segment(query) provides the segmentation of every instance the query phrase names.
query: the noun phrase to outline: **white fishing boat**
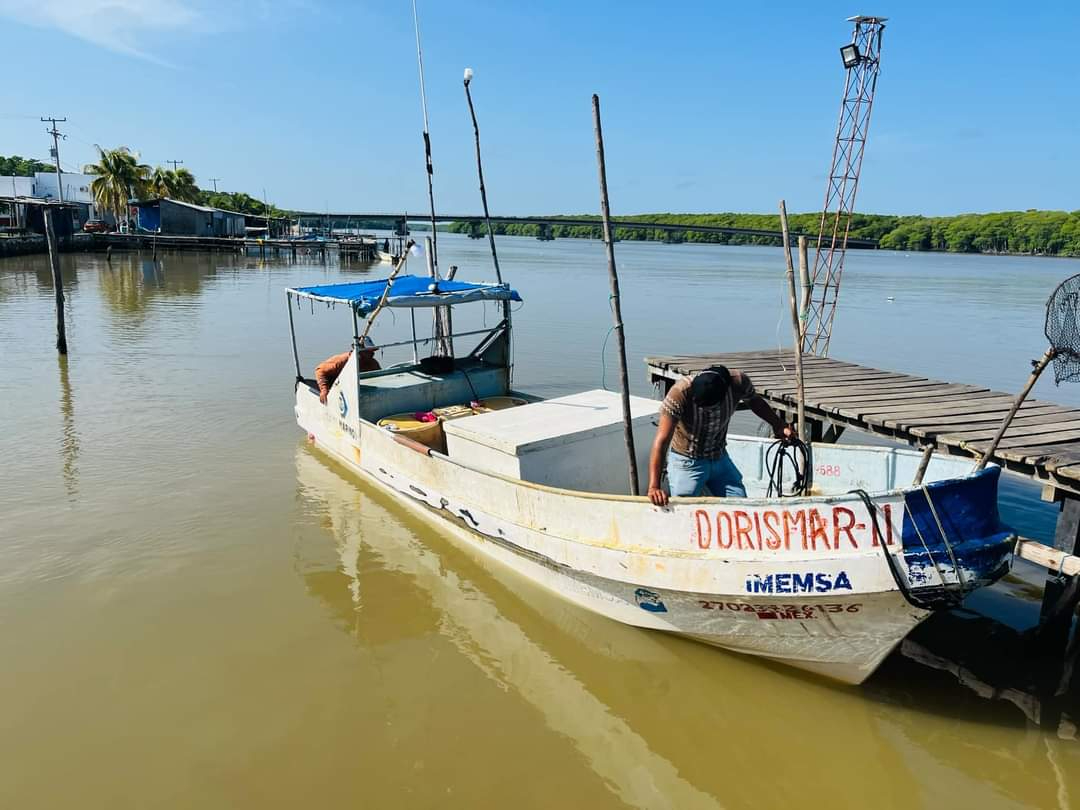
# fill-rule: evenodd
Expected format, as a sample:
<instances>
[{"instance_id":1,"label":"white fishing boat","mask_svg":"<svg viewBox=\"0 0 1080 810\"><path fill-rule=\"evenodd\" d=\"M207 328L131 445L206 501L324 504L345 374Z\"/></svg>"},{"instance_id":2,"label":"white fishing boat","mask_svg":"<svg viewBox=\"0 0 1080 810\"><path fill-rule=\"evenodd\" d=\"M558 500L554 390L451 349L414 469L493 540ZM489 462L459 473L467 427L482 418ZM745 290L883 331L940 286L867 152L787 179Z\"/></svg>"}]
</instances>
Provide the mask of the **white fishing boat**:
<instances>
[{"instance_id":1,"label":"white fishing boat","mask_svg":"<svg viewBox=\"0 0 1080 810\"><path fill-rule=\"evenodd\" d=\"M868 677L909 631L937 609L954 605L967 593L994 582L1008 570L1015 537L999 520L997 504L998 467L972 473L970 460L933 457L920 485L912 487L922 454L905 449L817 444L812 447L814 485L810 497L768 498L768 439L729 436L729 452L743 474L749 498L674 498L663 508L628 493L620 395L598 389L546 400L512 388L511 301L521 300L509 286L400 276L395 279L288 289L290 322L301 298L351 310L355 346L361 344L360 321L384 306L410 309L459 306L478 301L502 301L502 320L492 328L453 336L460 343L472 336L477 346L466 356L427 358L382 370L358 373L355 351L322 404L314 383L303 376L294 331L295 417L314 445L446 528L447 534L580 606L620 622L682 635L730 650L760 656L856 685ZM631 412L639 469L645 469L659 402L631 396ZM413 337L414 350L441 339Z\"/></svg>"}]
</instances>

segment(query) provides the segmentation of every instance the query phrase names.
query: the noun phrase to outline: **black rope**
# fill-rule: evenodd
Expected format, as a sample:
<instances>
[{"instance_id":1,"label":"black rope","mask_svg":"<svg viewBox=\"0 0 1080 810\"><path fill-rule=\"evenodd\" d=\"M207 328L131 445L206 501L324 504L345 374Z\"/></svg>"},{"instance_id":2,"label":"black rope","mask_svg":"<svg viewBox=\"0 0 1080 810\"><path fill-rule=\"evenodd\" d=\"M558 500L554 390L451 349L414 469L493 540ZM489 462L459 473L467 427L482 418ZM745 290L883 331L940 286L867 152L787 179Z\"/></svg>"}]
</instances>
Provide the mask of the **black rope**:
<instances>
[{"instance_id":1,"label":"black rope","mask_svg":"<svg viewBox=\"0 0 1080 810\"><path fill-rule=\"evenodd\" d=\"M473 401L481 401L476 390L467 371L463 368L457 368L461 372L466 380L469 387L473 396Z\"/></svg>"},{"instance_id":2,"label":"black rope","mask_svg":"<svg viewBox=\"0 0 1080 810\"><path fill-rule=\"evenodd\" d=\"M796 437L776 441L766 450L766 468L769 480L767 497L784 497L784 475L785 467L789 467L792 473L792 482L788 496L800 496L807 493L808 485L809 454L806 445Z\"/></svg>"},{"instance_id":3,"label":"black rope","mask_svg":"<svg viewBox=\"0 0 1080 810\"><path fill-rule=\"evenodd\" d=\"M848 492L860 497L869 512L873 526L874 536L878 538L888 569L900 593L909 604L919 609L930 611L954 608L961 604L963 597L946 588L942 582L942 591L931 596L923 597L915 594L900 571L893 556L889 551L878 521L877 508L869 494L864 489L855 489Z\"/></svg>"}]
</instances>

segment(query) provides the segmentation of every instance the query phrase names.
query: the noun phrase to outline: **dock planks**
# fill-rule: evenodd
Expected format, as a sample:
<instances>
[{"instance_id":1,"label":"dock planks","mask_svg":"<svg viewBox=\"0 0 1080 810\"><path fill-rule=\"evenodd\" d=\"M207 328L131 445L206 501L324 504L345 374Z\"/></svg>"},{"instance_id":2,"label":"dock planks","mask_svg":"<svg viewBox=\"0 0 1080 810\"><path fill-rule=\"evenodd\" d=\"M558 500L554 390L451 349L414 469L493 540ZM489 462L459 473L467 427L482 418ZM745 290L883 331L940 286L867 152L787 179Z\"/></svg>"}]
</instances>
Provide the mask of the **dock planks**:
<instances>
[{"instance_id":1,"label":"dock planks","mask_svg":"<svg viewBox=\"0 0 1080 810\"><path fill-rule=\"evenodd\" d=\"M939 452L978 458L986 449L1012 404L1015 395L972 385L943 381L809 355L803 359L807 418L874 433L917 445L933 443ZM1028 400L1021 408L993 458L1006 469L1052 484L1075 495L1080 493L1080 410L1038 400ZM646 359L653 382L674 381L717 364L745 371L752 379L759 394L777 408L792 411L796 403L793 352L772 350L701 355L655 356Z\"/></svg>"}]
</instances>

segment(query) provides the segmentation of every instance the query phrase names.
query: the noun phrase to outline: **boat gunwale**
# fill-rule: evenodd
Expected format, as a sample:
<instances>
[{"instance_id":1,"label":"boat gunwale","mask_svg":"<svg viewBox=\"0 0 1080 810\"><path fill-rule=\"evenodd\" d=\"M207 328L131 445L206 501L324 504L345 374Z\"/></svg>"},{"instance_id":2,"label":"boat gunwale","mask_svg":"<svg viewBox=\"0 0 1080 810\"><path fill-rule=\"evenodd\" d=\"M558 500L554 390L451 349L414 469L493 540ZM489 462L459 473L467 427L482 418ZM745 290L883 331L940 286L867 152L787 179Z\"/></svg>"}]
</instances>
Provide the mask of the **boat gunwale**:
<instances>
[{"instance_id":1,"label":"boat gunwale","mask_svg":"<svg viewBox=\"0 0 1080 810\"><path fill-rule=\"evenodd\" d=\"M463 462L433 448L428 448L426 455L476 473L551 494L593 500L652 504L647 495L627 495L615 493L598 493L581 490L575 490L529 481ZM697 505L715 505L736 503L762 507L779 503L801 505L855 501L861 502L861 497L853 491L842 493L776 498L763 497L673 496L669 498L669 504ZM901 497L907 493L936 488L956 482L977 479L992 470L1000 470L999 465L990 463L984 470L972 471L965 475L942 479L919 485L867 492L871 499ZM833 449L854 450L883 450L906 453L918 458L921 453L903 448L880 448L873 445L825 445ZM358 422L386 435L393 441L395 435L361 416Z\"/></svg>"}]
</instances>

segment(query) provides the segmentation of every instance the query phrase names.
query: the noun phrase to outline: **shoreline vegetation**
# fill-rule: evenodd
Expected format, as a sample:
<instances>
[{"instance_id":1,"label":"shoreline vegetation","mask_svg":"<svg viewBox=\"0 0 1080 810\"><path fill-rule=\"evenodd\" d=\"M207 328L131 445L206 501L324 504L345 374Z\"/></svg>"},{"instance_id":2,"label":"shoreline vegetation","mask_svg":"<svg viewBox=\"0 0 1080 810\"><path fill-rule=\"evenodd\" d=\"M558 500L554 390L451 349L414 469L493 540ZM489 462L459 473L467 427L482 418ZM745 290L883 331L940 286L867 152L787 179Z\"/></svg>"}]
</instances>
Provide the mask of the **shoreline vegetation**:
<instances>
[{"instance_id":1,"label":"shoreline vegetation","mask_svg":"<svg viewBox=\"0 0 1080 810\"><path fill-rule=\"evenodd\" d=\"M1080 257L1080 212L1028 210L938 217L859 214L853 215L850 238L878 240L880 249L911 251ZM729 213L707 214L678 214L664 213L616 217L615 238L628 241L690 242L741 245L776 245L779 240L764 236L693 232L672 233L663 230L631 227L634 221L693 226L728 227L780 231L779 215ZM555 238L602 238L599 217L595 215L573 215L573 219L597 219L597 226L557 225L560 216L552 217L551 235ZM789 214L791 230L817 236L821 213ZM522 223L493 223L497 235L541 236L541 226ZM484 225L457 221L450 226L450 232L486 234Z\"/></svg>"},{"instance_id":2,"label":"shoreline vegetation","mask_svg":"<svg viewBox=\"0 0 1080 810\"><path fill-rule=\"evenodd\" d=\"M849 237L878 241L880 249L916 252L943 252L1006 255L1080 257L1080 211L1027 210L935 217L908 215L854 214ZM185 168L171 170L139 164L137 154L123 146L112 149L99 149L99 163L83 167L84 172L96 175L91 190L100 207L122 218L127 214L127 201L133 197L158 196L207 205L252 215L276 217L289 216L293 213L242 192L213 192L199 187L194 176ZM741 245L777 245L776 237L695 232L673 232L652 228L633 227L634 221L689 226L725 227L780 231L780 222L777 214L718 213L710 214L655 213L614 218L616 239L630 241L686 242ZM601 226L598 214L553 216L549 234L553 238L601 239ZM35 171L52 172L54 167L42 161L16 156L0 157L0 175L32 175ZM544 237L542 225L523 223L493 223L497 235ZM791 230L817 236L821 213L789 214ZM484 224L476 221L462 221L439 226L439 230L478 236L487 234ZM560 218L597 221L595 225L558 225ZM386 223L356 221L358 227L379 227Z\"/></svg>"},{"instance_id":3,"label":"shoreline vegetation","mask_svg":"<svg viewBox=\"0 0 1080 810\"><path fill-rule=\"evenodd\" d=\"M126 217L128 203L131 199L156 197L209 206L256 216L285 217L288 212L243 192L211 191L198 187L195 176L187 169L176 167L169 169L138 163L139 155L124 145L106 150L98 146L99 158L97 163L83 166L81 172L96 176L91 185L91 191L99 208L112 213L119 220ZM31 176L36 172L55 172L55 166L35 159L15 155L8 157L0 156L0 175Z\"/></svg>"}]
</instances>

